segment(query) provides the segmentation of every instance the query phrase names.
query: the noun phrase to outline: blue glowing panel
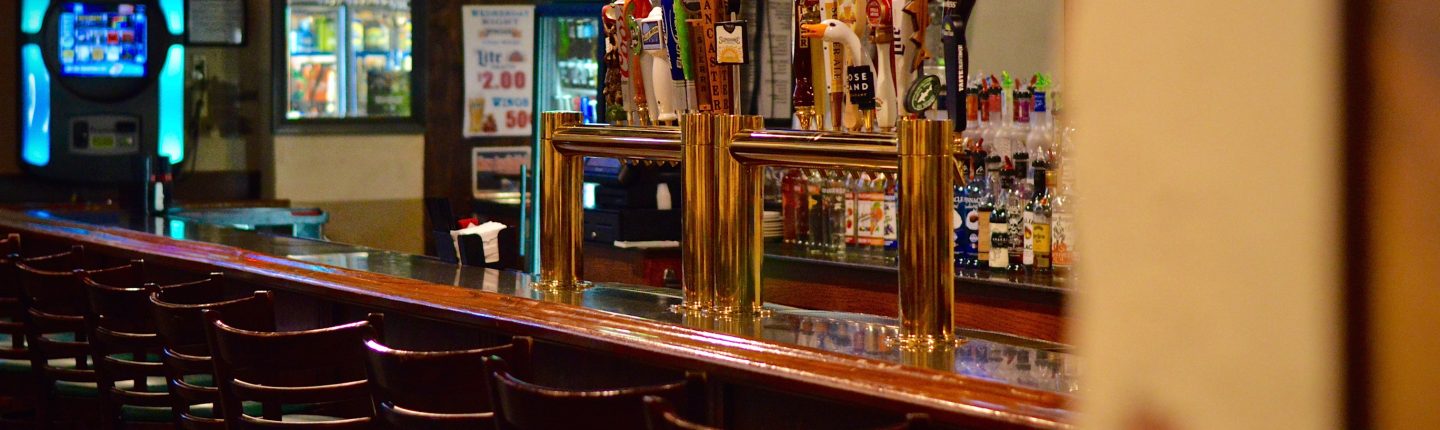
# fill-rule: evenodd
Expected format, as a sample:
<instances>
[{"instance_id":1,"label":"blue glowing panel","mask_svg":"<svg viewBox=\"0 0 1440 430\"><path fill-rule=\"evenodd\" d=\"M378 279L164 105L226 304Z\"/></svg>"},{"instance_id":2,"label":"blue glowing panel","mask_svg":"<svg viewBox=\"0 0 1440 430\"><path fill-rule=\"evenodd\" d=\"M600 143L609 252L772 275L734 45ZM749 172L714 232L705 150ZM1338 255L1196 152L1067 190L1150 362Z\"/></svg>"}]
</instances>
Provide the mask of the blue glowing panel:
<instances>
[{"instance_id":1,"label":"blue glowing panel","mask_svg":"<svg viewBox=\"0 0 1440 430\"><path fill-rule=\"evenodd\" d=\"M36 166L46 166L50 160L50 76L43 59L40 47L34 44L27 44L22 47L22 82L23 102L21 110L23 134L21 156L26 163Z\"/></svg>"},{"instance_id":2,"label":"blue glowing panel","mask_svg":"<svg viewBox=\"0 0 1440 430\"><path fill-rule=\"evenodd\" d=\"M185 53L183 45L175 44L169 47L165 63L158 78L159 91L158 154L167 157L172 164L179 163L184 157L184 123L185 119L184 102L184 73Z\"/></svg>"},{"instance_id":3,"label":"blue glowing panel","mask_svg":"<svg viewBox=\"0 0 1440 430\"><path fill-rule=\"evenodd\" d=\"M170 34L178 36L182 34L185 28L183 0L159 0L159 6L165 16L168 29Z\"/></svg>"},{"instance_id":4,"label":"blue glowing panel","mask_svg":"<svg viewBox=\"0 0 1440 430\"><path fill-rule=\"evenodd\" d=\"M85 77L139 77L144 76L148 54L148 25L145 6L129 4L93 4L76 2L66 3L59 15L57 56L60 61L61 75Z\"/></svg>"},{"instance_id":5,"label":"blue glowing panel","mask_svg":"<svg viewBox=\"0 0 1440 430\"><path fill-rule=\"evenodd\" d=\"M43 26L44 18L45 13L49 6L50 0L22 0L20 27L22 32L29 34L34 34L39 33Z\"/></svg>"}]
</instances>

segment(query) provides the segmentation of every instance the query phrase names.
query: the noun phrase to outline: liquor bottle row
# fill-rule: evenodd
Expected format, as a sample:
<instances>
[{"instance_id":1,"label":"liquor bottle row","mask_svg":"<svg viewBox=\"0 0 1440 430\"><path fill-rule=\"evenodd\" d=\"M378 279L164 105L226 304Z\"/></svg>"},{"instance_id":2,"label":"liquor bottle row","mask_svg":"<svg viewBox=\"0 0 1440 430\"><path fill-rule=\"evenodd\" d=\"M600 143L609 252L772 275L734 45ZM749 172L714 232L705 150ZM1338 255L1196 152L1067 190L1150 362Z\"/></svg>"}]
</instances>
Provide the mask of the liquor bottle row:
<instances>
[{"instance_id":1,"label":"liquor bottle row","mask_svg":"<svg viewBox=\"0 0 1440 430\"><path fill-rule=\"evenodd\" d=\"M897 240L897 197L898 177L892 174L830 170L787 169L780 172L780 179L782 236L785 243L805 247L812 255L870 262L876 264L893 264Z\"/></svg>"},{"instance_id":2,"label":"liquor bottle row","mask_svg":"<svg viewBox=\"0 0 1440 430\"><path fill-rule=\"evenodd\" d=\"M957 267L1006 272L1066 274L1074 261L1073 206L1072 182L1065 161L1069 152L1069 129L1056 125L1047 100L1052 85L1043 73L1023 83L1004 75L979 78L965 91L967 128L962 134L963 151L954 196L954 248ZM773 170L770 177L780 198L781 233L784 243L805 248L809 255L893 265L897 239L897 193L900 182L897 174L889 173L804 169Z\"/></svg>"},{"instance_id":3,"label":"liquor bottle row","mask_svg":"<svg viewBox=\"0 0 1440 430\"><path fill-rule=\"evenodd\" d=\"M961 135L965 161L961 181L957 181L954 202L957 216L955 251L957 266L998 271L1066 274L1074 261L1073 208L1072 182L1064 163L1069 150L1069 130L1057 125L1047 102L1052 84L1045 74L1036 74L1026 83L1003 72L999 77L979 75L965 91L966 127Z\"/></svg>"}]
</instances>

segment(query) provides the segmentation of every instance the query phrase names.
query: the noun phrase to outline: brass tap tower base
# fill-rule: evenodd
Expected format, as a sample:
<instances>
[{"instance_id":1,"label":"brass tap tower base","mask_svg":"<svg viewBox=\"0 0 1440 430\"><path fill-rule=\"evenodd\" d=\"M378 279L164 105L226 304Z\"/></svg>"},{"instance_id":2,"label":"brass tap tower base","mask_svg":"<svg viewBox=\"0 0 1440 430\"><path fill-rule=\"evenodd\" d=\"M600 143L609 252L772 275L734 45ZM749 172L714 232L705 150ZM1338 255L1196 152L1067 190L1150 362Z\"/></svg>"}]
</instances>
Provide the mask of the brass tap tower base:
<instances>
[{"instance_id":1,"label":"brass tap tower base","mask_svg":"<svg viewBox=\"0 0 1440 430\"><path fill-rule=\"evenodd\" d=\"M888 343L891 343L903 351L931 351L948 349L952 349L967 342L966 338L961 338L953 336L937 336L918 334L909 334L901 333L890 339Z\"/></svg>"},{"instance_id":2,"label":"brass tap tower base","mask_svg":"<svg viewBox=\"0 0 1440 430\"><path fill-rule=\"evenodd\" d=\"M818 122L818 116L814 106L797 106L795 109L795 114L799 129L804 130L815 130Z\"/></svg>"},{"instance_id":3,"label":"brass tap tower base","mask_svg":"<svg viewBox=\"0 0 1440 430\"><path fill-rule=\"evenodd\" d=\"M582 291L590 288L594 286L593 282L585 281L580 281L564 282L556 280L537 279L530 284L533 290L549 293L556 292L561 292Z\"/></svg>"}]
</instances>

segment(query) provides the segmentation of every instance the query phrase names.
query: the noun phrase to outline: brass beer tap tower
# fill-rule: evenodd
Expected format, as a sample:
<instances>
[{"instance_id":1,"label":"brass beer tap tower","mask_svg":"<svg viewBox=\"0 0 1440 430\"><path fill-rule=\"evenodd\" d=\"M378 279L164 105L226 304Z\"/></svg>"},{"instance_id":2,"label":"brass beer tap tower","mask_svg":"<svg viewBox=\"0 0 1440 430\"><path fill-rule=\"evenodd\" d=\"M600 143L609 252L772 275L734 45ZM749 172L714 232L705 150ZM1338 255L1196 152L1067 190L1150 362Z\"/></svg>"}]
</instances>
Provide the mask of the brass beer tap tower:
<instances>
[{"instance_id":1,"label":"brass beer tap tower","mask_svg":"<svg viewBox=\"0 0 1440 430\"><path fill-rule=\"evenodd\" d=\"M905 118L898 125L896 134L852 133L760 129L760 117L727 114L685 113L678 128L645 128L579 124L579 115L573 112L547 112L542 115L541 266L537 288L557 290L584 289L587 285L580 271L582 220L580 201L583 156L593 156L683 163L685 196L682 217L683 311L743 317L763 315L761 294L762 240L762 173L765 166L831 169L861 169L899 173L903 182L899 188L899 306L900 340L903 345L940 345L953 342L954 271L951 221L956 149L948 121Z\"/></svg>"}]
</instances>

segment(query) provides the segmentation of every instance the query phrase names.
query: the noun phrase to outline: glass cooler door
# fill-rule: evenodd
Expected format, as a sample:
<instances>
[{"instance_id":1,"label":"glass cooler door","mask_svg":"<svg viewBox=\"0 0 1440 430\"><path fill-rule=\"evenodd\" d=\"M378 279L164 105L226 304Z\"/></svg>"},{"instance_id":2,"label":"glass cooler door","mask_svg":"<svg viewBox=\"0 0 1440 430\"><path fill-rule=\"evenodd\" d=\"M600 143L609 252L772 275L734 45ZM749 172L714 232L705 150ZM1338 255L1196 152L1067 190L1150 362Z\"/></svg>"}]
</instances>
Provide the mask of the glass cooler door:
<instances>
[{"instance_id":1,"label":"glass cooler door","mask_svg":"<svg viewBox=\"0 0 1440 430\"><path fill-rule=\"evenodd\" d=\"M537 69L539 112L559 110L581 111L584 122L596 122L598 109L598 86L600 73L599 50L599 38L600 26L598 8L593 16L546 16L542 14L539 18Z\"/></svg>"},{"instance_id":2,"label":"glass cooler door","mask_svg":"<svg viewBox=\"0 0 1440 430\"><path fill-rule=\"evenodd\" d=\"M287 69L288 75L287 106L286 117L291 118L312 118L339 117L344 115L345 93L347 73L342 68L346 65L341 61L345 51L344 39L341 34L345 6L319 1L292 1L288 9L286 27L288 54Z\"/></svg>"},{"instance_id":3,"label":"glass cooler door","mask_svg":"<svg viewBox=\"0 0 1440 430\"><path fill-rule=\"evenodd\" d=\"M600 14L602 4L544 4L537 7L536 58L535 72L536 98L535 118L545 111L564 110L581 112L583 121L587 123L597 122L604 107L599 97L599 83L603 70L601 61L602 49ZM538 271L538 226L539 208L535 198L530 198L522 218L521 255L526 257L532 271ZM532 149L533 156L524 180L530 196L539 196L538 174L540 149L537 133Z\"/></svg>"},{"instance_id":4,"label":"glass cooler door","mask_svg":"<svg viewBox=\"0 0 1440 430\"><path fill-rule=\"evenodd\" d=\"M287 62L287 107L284 117L291 119L362 117L408 117L411 113L411 86L413 27L410 0L289 0L286 14Z\"/></svg>"},{"instance_id":5,"label":"glass cooler door","mask_svg":"<svg viewBox=\"0 0 1440 430\"><path fill-rule=\"evenodd\" d=\"M352 116L408 116L410 112L410 74L413 65L412 54L412 17L407 2L357 2L351 1L349 37L353 64L348 109Z\"/></svg>"}]
</instances>

